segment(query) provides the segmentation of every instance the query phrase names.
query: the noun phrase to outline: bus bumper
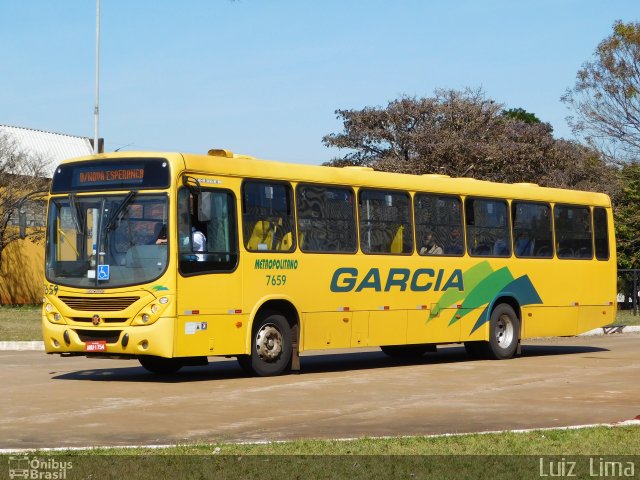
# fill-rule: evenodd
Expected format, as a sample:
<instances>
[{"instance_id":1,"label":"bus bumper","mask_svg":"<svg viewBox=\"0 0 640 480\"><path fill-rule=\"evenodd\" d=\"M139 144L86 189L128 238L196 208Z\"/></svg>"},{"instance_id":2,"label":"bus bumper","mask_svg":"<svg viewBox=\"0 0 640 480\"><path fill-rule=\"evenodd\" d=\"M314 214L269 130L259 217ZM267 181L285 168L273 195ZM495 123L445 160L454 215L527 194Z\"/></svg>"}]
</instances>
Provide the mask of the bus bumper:
<instances>
[{"instance_id":1,"label":"bus bumper","mask_svg":"<svg viewBox=\"0 0 640 480\"><path fill-rule=\"evenodd\" d=\"M104 356L126 356L151 355L169 358L173 356L174 350L173 342L176 319L169 317L162 317L152 324L137 326L99 327L80 327L63 324L53 324L44 316L42 322L45 351L50 354L61 354L65 353Z\"/></svg>"}]
</instances>

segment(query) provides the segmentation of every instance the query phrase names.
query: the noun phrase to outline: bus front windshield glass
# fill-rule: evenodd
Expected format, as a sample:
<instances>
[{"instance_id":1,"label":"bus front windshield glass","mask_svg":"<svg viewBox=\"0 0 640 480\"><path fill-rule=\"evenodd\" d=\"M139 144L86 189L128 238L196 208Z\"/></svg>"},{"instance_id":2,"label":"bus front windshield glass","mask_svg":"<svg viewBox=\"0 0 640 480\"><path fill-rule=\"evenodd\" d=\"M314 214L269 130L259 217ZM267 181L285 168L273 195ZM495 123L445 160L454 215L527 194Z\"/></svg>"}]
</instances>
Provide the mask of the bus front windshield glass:
<instances>
[{"instance_id":1,"label":"bus front windshield glass","mask_svg":"<svg viewBox=\"0 0 640 480\"><path fill-rule=\"evenodd\" d=\"M46 276L48 281L56 284L86 288L111 288L150 282L159 277L165 271L168 259L167 227L168 209L167 195L157 194L141 194L134 191L117 195L87 196L70 195L51 199L48 219L46 257Z\"/></svg>"}]
</instances>

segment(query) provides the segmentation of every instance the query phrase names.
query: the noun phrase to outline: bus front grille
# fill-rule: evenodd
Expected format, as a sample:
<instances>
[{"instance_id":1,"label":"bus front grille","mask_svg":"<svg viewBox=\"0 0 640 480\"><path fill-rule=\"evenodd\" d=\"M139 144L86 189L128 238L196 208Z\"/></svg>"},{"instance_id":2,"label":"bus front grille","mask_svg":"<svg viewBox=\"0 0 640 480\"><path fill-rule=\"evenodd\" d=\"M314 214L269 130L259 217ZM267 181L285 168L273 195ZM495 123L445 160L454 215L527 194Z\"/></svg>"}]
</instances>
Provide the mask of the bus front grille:
<instances>
[{"instance_id":1,"label":"bus front grille","mask_svg":"<svg viewBox=\"0 0 640 480\"><path fill-rule=\"evenodd\" d=\"M59 299L69 307L75 310L82 311L120 311L125 309L141 298L137 296L123 297L82 297L60 296Z\"/></svg>"},{"instance_id":2,"label":"bus front grille","mask_svg":"<svg viewBox=\"0 0 640 480\"><path fill-rule=\"evenodd\" d=\"M85 330L77 329L75 331L79 337L82 342L102 340L105 340L107 344L112 344L117 343L121 333L121 330Z\"/></svg>"},{"instance_id":3,"label":"bus front grille","mask_svg":"<svg viewBox=\"0 0 640 480\"><path fill-rule=\"evenodd\" d=\"M125 323L130 319L126 318L101 318L101 321L105 323ZM85 323L92 323L93 319L92 317L71 317L71 318L74 322Z\"/></svg>"}]
</instances>

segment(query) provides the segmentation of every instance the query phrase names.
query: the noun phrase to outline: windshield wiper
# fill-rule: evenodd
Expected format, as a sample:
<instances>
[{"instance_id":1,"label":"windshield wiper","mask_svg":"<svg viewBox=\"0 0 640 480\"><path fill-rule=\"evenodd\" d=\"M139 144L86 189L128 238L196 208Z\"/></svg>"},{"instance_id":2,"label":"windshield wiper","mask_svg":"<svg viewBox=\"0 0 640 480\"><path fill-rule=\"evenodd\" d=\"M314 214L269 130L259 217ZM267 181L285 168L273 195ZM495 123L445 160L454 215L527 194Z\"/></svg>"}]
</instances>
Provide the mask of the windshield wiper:
<instances>
[{"instance_id":1,"label":"windshield wiper","mask_svg":"<svg viewBox=\"0 0 640 480\"><path fill-rule=\"evenodd\" d=\"M110 231L120 218L123 212L126 207L134 198L138 192L134 190L135 191L130 191L120 204L118 205L117 209L113 212L104 228L104 232Z\"/></svg>"},{"instance_id":2,"label":"windshield wiper","mask_svg":"<svg viewBox=\"0 0 640 480\"><path fill-rule=\"evenodd\" d=\"M85 220L82 213L77 201L77 194L73 193L69 195L70 209L72 220L75 226L78 233L84 236L84 230Z\"/></svg>"}]
</instances>

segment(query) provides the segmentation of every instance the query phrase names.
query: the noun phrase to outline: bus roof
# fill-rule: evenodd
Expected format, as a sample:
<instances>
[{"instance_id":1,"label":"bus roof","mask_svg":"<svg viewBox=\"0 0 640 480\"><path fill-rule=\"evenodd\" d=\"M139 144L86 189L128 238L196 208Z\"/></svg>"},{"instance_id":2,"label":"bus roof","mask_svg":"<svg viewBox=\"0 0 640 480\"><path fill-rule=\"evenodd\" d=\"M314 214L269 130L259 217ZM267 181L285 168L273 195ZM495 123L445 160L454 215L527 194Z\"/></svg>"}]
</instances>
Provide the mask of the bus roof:
<instances>
[{"instance_id":1,"label":"bus roof","mask_svg":"<svg viewBox=\"0 0 640 480\"><path fill-rule=\"evenodd\" d=\"M62 163L99 159L143 157L167 158L173 165L190 172L206 175L217 175L284 180L295 182L319 183L434 193L467 195L485 197L499 197L512 199L533 200L592 205L611 207L611 201L607 194L601 193L555 188L542 187L532 183L503 183L433 174L418 175L375 171L366 167L333 167L290 163L259 159L250 156L234 154L227 150L213 150L208 154L192 154L172 152L116 152L66 160Z\"/></svg>"}]
</instances>

